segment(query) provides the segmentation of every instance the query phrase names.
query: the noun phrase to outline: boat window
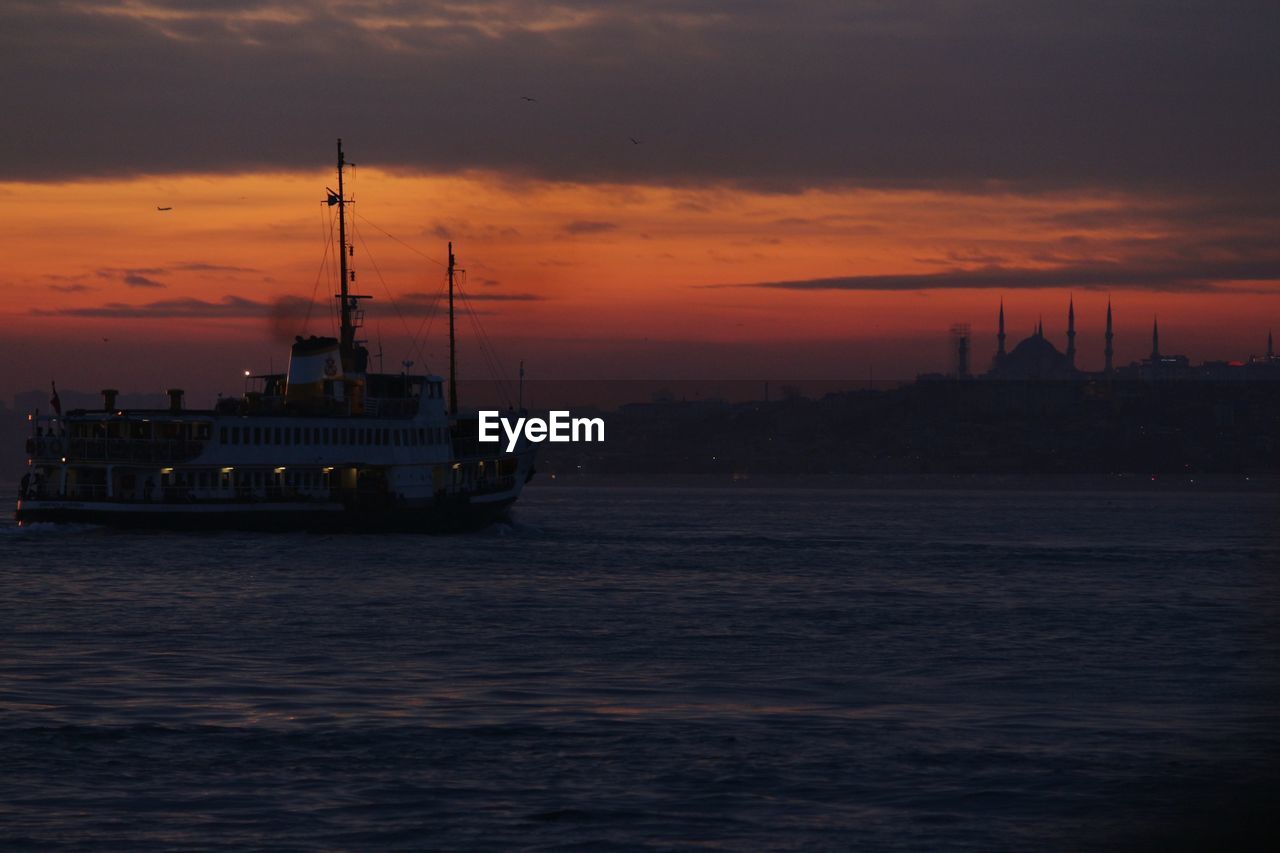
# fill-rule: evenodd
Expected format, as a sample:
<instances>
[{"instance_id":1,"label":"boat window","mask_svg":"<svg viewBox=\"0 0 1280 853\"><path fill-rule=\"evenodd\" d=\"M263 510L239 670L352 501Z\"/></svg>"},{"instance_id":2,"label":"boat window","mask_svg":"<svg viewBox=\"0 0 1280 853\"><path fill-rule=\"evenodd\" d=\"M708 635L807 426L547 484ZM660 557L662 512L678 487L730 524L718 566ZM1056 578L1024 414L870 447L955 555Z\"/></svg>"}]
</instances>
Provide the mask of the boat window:
<instances>
[{"instance_id":1,"label":"boat window","mask_svg":"<svg viewBox=\"0 0 1280 853\"><path fill-rule=\"evenodd\" d=\"M279 446L282 442L281 429L278 427L273 428L273 438L272 443Z\"/></svg>"},{"instance_id":2,"label":"boat window","mask_svg":"<svg viewBox=\"0 0 1280 853\"><path fill-rule=\"evenodd\" d=\"M254 427L252 431L253 433L253 444L257 445L261 444L261 427Z\"/></svg>"},{"instance_id":3,"label":"boat window","mask_svg":"<svg viewBox=\"0 0 1280 853\"><path fill-rule=\"evenodd\" d=\"M236 426L231 428L231 444L238 445L240 441L240 427Z\"/></svg>"},{"instance_id":4,"label":"boat window","mask_svg":"<svg viewBox=\"0 0 1280 853\"><path fill-rule=\"evenodd\" d=\"M228 431L225 426L220 428L219 433L219 443L226 444L228 440Z\"/></svg>"}]
</instances>

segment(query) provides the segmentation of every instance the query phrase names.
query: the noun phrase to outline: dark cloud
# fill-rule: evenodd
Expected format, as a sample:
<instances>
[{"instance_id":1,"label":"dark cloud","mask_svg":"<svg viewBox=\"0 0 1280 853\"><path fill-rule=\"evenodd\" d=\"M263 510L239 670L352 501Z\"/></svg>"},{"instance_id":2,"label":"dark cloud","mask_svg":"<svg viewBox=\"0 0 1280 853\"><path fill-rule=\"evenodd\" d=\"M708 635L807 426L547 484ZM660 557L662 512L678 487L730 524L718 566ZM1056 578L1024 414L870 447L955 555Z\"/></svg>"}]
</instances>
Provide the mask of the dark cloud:
<instances>
[{"instance_id":1,"label":"dark cloud","mask_svg":"<svg viewBox=\"0 0 1280 853\"><path fill-rule=\"evenodd\" d=\"M1258 289L1256 283L1275 283L1280 287L1280 260L1144 266L1140 264L1101 263L1042 268L992 265L969 269L958 268L934 273L890 275L865 275L707 286L712 287L748 287L803 291L834 290L878 291L915 291L939 289L1057 289L1064 288L1136 290L1164 292L1208 292L1229 289ZM1239 282L1255 283L1254 287L1229 286Z\"/></svg>"},{"instance_id":2,"label":"dark cloud","mask_svg":"<svg viewBox=\"0 0 1280 853\"><path fill-rule=\"evenodd\" d=\"M480 240L511 239L519 236L519 232L516 228L508 226L487 225L475 226L465 220L456 220L448 222L438 222L420 232L421 236L432 237L443 240Z\"/></svg>"},{"instance_id":3,"label":"dark cloud","mask_svg":"<svg viewBox=\"0 0 1280 853\"><path fill-rule=\"evenodd\" d=\"M1274 193L1280 183L1280 94L1279 7L1273 0L1154 3L1143 0L958 0L948 3L886 3L881 0L810 0L801 15L784 3L677 0L640 4L604 0L435 2L304 0L273 3L84 0L73 2L9 2L0 7L0 75L15 84L0 88L0 112L23 117L0 136L0 177L18 179L322 166L330 162L333 136L346 135L353 160L366 165L445 172L476 168L556 180L702 184L727 182L779 188L841 184L1019 189L1099 186L1216 189L1229 185Z\"/></svg>"},{"instance_id":4,"label":"dark cloud","mask_svg":"<svg viewBox=\"0 0 1280 853\"><path fill-rule=\"evenodd\" d=\"M429 313L446 310L447 302L442 294L435 295L415 293L397 297L397 304L401 307L407 307L415 311L425 311ZM501 302L518 302L543 301L547 298L538 294L520 293L468 292L464 298L470 301Z\"/></svg>"},{"instance_id":5,"label":"dark cloud","mask_svg":"<svg viewBox=\"0 0 1280 853\"><path fill-rule=\"evenodd\" d=\"M616 223L604 221L588 221L584 220L571 222L564 225L561 230L565 233L571 235L581 235L598 234L616 230L619 226Z\"/></svg>"},{"instance_id":6,"label":"dark cloud","mask_svg":"<svg viewBox=\"0 0 1280 853\"><path fill-rule=\"evenodd\" d=\"M80 283L72 283L70 284L52 284L48 287L54 291L64 293L74 293L95 290L96 288Z\"/></svg>"},{"instance_id":7,"label":"dark cloud","mask_svg":"<svg viewBox=\"0 0 1280 853\"><path fill-rule=\"evenodd\" d=\"M182 271L211 272L238 273L254 273L260 271L254 268L201 262L183 262L172 265L172 269Z\"/></svg>"},{"instance_id":8,"label":"dark cloud","mask_svg":"<svg viewBox=\"0 0 1280 853\"><path fill-rule=\"evenodd\" d=\"M296 297L285 297L270 301L260 301L228 295L216 302L192 298L174 298L138 304L111 302L98 306L52 309L32 309L32 314L43 316L63 316L132 319L181 319L267 318L275 326L286 330L290 336L313 319L319 321L325 317L325 308ZM433 315L447 310L443 298L424 294L407 294L396 298L394 312L404 317ZM466 295L468 300L474 302L516 302L539 301L545 297L524 293L482 293Z\"/></svg>"},{"instance_id":9,"label":"dark cloud","mask_svg":"<svg viewBox=\"0 0 1280 853\"><path fill-rule=\"evenodd\" d=\"M100 306L59 309L34 309L33 314L48 316L68 316L110 318L236 318L266 316L272 309L273 305L233 296L225 296L221 302L212 302L191 298L160 300L143 304L132 304L113 302Z\"/></svg>"},{"instance_id":10,"label":"dark cloud","mask_svg":"<svg viewBox=\"0 0 1280 853\"><path fill-rule=\"evenodd\" d=\"M126 274L121 279L124 284L131 287L142 288L166 288L165 284L145 276L137 274Z\"/></svg>"},{"instance_id":11,"label":"dark cloud","mask_svg":"<svg viewBox=\"0 0 1280 853\"><path fill-rule=\"evenodd\" d=\"M151 276L165 274L169 272L168 268L158 267L148 267L144 268L100 268L94 272L100 278L120 280L126 286L138 288L164 288L168 286Z\"/></svg>"}]
</instances>

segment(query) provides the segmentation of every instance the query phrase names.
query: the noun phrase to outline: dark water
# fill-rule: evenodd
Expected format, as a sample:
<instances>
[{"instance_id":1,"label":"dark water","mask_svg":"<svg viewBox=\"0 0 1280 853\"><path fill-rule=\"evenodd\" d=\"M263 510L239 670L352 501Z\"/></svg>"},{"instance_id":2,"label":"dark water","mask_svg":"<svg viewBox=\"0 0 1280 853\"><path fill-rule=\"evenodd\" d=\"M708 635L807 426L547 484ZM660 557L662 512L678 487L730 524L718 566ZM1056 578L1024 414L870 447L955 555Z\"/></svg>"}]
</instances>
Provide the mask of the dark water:
<instances>
[{"instance_id":1,"label":"dark water","mask_svg":"<svg viewBox=\"0 0 1280 853\"><path fill-rule=\"evenodd\" d=\"M1280 751L1280 542L1277 499L1258 495L543 489L530 490L513 526L456 538L134 534L88 531L0 529L0 839L12 846L123 849L238 847L356 849L1064 849L1244 845L1271 831Z\"/></svg>"}]
</instances>

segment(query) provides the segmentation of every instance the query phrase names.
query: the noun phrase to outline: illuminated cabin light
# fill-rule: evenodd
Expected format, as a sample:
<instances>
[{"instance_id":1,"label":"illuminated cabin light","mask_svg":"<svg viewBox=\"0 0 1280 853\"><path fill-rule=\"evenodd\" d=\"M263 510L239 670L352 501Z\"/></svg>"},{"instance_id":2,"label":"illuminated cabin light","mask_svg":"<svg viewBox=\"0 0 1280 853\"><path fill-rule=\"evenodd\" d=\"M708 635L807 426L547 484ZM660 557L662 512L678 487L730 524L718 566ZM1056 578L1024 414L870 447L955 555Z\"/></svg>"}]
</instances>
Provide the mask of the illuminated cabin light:
<instances>
[{"instance_id":1,"label":"illuminated cabin light","mask_svg":"<svg viewBox=\"0 0 1280 853\"><path fill-rule=\"evenodd\" d=\"M276 467L272 470L277 474L284 473L286 468L282 466L280 467Z\"/></svg>"},{"instance_id":2,"label":"illuminated cabin light","mask_svg":"<svg viewBox=\"0 0 1280 853\"><path fill-rule=\"evenodd\" d=\"M61 461L62 463L66 463L67 461L67 457L61 457Z\"/></svg>"},{"instance_id":3,"label":"illuminated cabin light","mask_svg":"<svg viewBox=\"0 0 1280 853\"><path fill-rule=\"evenodd\" d=\"M221 473L226 474L233 472L234 468L232 467L224 467L220 469Z\"/></svg>"},{"instance_id":4,"label":"illuminated cabin light","mask_svg":"<svg viewBox=\"0 0 1280 853\"><path fill-rule=\"evenodd\" d=\"M322 473L328 474L332 472L334 470L333 467L326 467L322 468Z\"/></svg>"},{"instance_id":5,"label":"illuminated cabin light","mask_svg":"<svg viewBox=\"0 0 1280 853\"><path fill-rule=\"evenodd\" d=\"M251 374L251 371L247 369L244 372L244 376L248 378Z\"/></svg>"},{"instance_id":6,"label":"illuminated cabin light","mask_svg":"<svg viewBox=\"0 0 1280 853\"><path fill-rule=\"evenodd\" d=\"M160 469L160 473L165 474L170 474L175 470L171 467L165 467Z\"/></svg>"}]
</instances>

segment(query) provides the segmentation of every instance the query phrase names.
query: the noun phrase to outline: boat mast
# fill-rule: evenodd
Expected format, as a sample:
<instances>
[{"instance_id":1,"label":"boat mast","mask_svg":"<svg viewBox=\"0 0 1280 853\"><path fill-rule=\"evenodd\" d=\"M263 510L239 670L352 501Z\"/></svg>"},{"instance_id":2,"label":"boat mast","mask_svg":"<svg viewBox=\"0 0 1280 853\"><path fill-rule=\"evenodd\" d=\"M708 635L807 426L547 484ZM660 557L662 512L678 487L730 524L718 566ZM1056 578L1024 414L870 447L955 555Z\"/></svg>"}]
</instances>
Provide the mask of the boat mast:
<instances>
[{"instance_id":1,"label":"boat mast","mask_svg":"<svg viewBox=\"0 0 1280 853\"><path fill-rule=\"evenodd\" d=\"M454 297L454 282L455 260L451 240L448 244L448 291L449 327L449 403L450 413L456 415L458 410L456 374L456 351Z\"/></svg>"},{"instance_id":2,"label":"boat mast","mask_svg":"<svg viewBox=\"0 0 1280 853\"><path fill-rule=\"evenodd\" d=\"M344 194L343 173L345 163L341 137L337 141L337 159L338 189L336 197L331 192L328 200L330 205L337 204L338 208L340 247L339 251L340 267L340 292L338 296L341 306L340 351L344 361L349 362L353 356L355 331L352 321L352 308L349 296L348 246L346 237L345 214L346 199Z\"/></svg>"}]
</instances>

